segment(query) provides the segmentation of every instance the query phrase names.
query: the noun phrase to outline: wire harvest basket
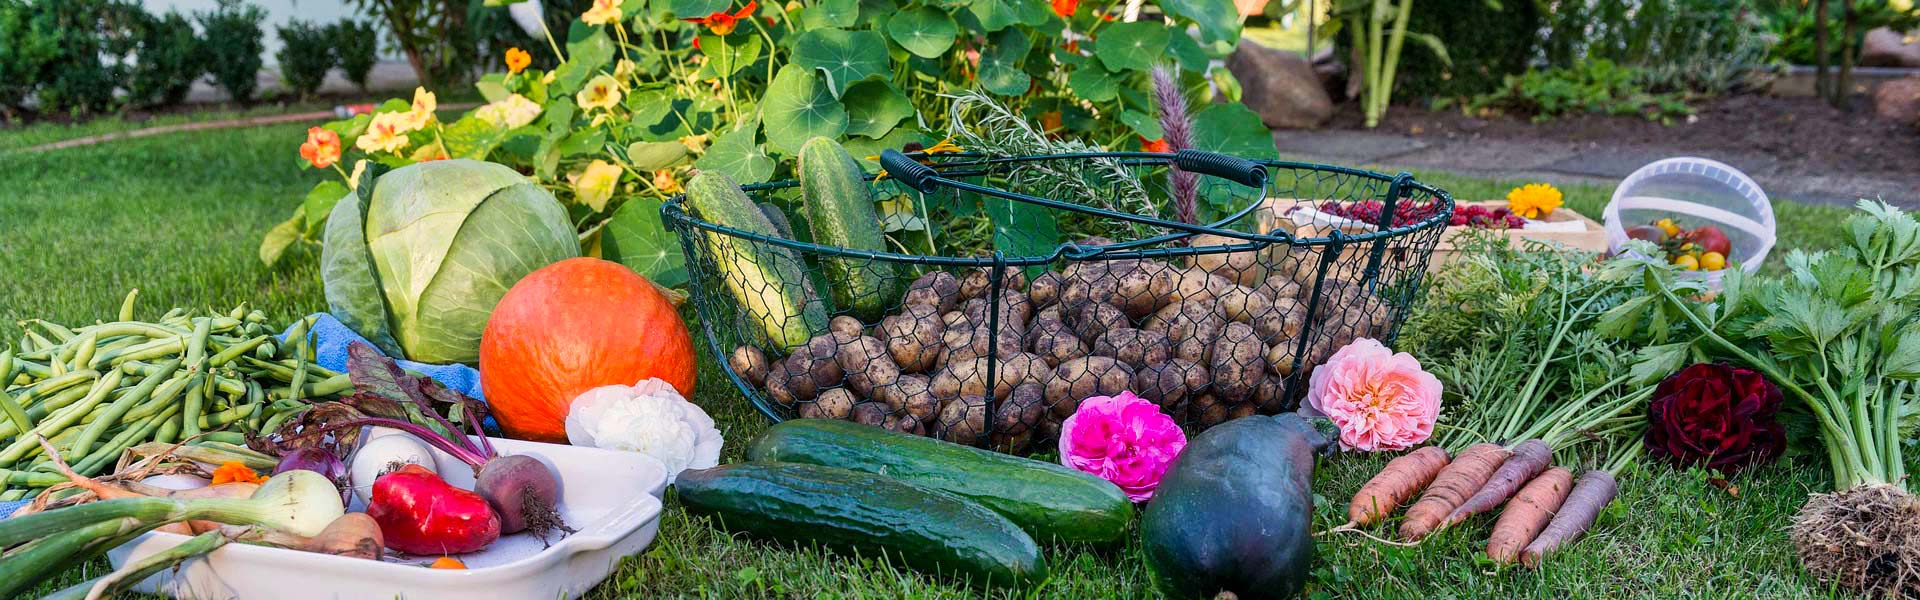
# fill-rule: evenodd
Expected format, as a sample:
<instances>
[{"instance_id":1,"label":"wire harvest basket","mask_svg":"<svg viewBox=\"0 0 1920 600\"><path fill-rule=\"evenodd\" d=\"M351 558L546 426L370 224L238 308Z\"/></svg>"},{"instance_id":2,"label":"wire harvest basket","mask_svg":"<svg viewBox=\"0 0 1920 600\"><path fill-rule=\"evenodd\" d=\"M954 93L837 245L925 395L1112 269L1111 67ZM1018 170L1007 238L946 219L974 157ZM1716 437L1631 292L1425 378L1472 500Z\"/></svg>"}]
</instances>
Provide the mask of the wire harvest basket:
<instances>
[{"instance_id":1,"label":"wire harvest basket","mask_svg":"<svg viewBox=\"0 0 1920 600\"><path fill-rule=\"evenodd\" d=\"M1449 194L1411 178L1332 166L1242 159L1207 152L1147 153L1124 152L996 158L962 155L924 156L887 151L880 159L886 174L867 182L889 228L886 252L812 244L795 181L742 186L780 232L777 237L703 219L676 197L661 208L664 222L681 239L702 331L728 376L760 411L776 421L795 417L844 419L1016 454L1046 450L1083 399L1131 392L1154 403L1191 431L1241 416L1284 412L1299 406L1312 369L1345 344L1366 336L1390 343L1419 290L1429 257L1453 211ZM1296 228L1286 216L1292 206L1337 210L1358 203L1382 216L1373 227ZM1422 218L1396 224L1388 220L1410 207Z\"/></svg>"}]
</instances>

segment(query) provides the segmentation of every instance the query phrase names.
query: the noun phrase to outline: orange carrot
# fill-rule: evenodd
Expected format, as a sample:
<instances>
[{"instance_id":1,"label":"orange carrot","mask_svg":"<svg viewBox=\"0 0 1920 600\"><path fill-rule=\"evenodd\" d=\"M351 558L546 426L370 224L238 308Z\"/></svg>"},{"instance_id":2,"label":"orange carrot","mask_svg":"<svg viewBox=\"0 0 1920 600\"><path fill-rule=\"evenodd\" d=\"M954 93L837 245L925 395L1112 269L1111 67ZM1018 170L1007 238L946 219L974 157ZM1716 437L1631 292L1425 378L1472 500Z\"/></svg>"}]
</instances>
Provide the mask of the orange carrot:
<instances>
[{"instance_id":1,"label":"orange carrot","mask_svg":"<svg viewBox=\"0 0 1920 600\"><path fill-rule=\"evenodd\" d=\"M1518 559L1523 548L1534 539L1561 507L1573 486L1572 471L1562 467L1553 467L1527 483L1502 511L1493 528L1487 547L1487 555L1499 564L1511 564Z\"/></svg>"},{"instance_id":2,"label":"orange carrot","mask_svg":"<svg viewBox=\"0 0 1920 600\"><path fill-rule=\"evenodd\" d=\"M1617 493L1617 482L1611 473L1601 470L1592 470L1582 475L1559 510L1545 528L1522 552L1521 560L1528 567L1537 568L1542 560L1560 547L1578 539L1593 525L1602 510L1613 500Z\"/></svg>"},{"instance_id":3,"label":"orange carrot","mask_svg":"<svg viewBox=\"0 0 1920 600\"><path fill-rule=\"evenodd\" d=\"M1552 459L1552 450L1544 441L1535 439L1522 442L1514 446L1511 454L1487 482L1471 497L1450 512L1442 522L1441 529L1461 523L1475 515L1495 509L1510 498L1524 485L1550 466Z\"/></svg>"},{"instance_id":4,"label":"orange carrot","mask_svg":"<svg viewBox=\"0 0 1920 600\"><path fill-rule=\"evenodd\" d=\"M1435 477L1450 461L1445 449L1435 446L1423 447L1391 460L1381 471L1362 486L1349 503L1349 527L1365 527L1385 517L1432 482Z\"/></svg>"},{"instance_id":5,"label":"orange carrot","mask_svg":"<svg viewBox=\"0 0 1920 600\"><path fill-rule=\"evenodd\" d=\"M1508 455L1508 450L1496 444L1480 443L1463 450L1452 462L1439 473L1417 502L1408 510L1399 530L1402 540L1417 541L1436 529L1447 514L1482 487Z\"/></svg>"}]
</instances>

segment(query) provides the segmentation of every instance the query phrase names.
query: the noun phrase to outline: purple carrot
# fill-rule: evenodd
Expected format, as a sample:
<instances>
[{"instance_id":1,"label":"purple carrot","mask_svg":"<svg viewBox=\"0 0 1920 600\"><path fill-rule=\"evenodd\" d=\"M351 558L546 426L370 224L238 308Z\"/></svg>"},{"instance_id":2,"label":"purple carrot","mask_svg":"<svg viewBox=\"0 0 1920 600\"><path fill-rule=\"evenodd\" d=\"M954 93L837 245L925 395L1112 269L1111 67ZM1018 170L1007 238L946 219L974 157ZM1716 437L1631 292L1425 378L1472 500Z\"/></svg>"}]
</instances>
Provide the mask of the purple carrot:
<instances>
[{"instance_id":1,"label":"purple carrot","mask_svg":"<svg viewBox=\"0 0 1920 600\"><path fill-rule=\"evenodd\" d=\"M1522 442L1513 447L1512 452L1484 485L1472 496L1449 513L1443 521L1441 529L1461 523L1475 515L1492 510L1508 500L1524 485L1549 467L1552 459L1552 449L1542 440L1535 439Z\"/></svg>"},{"instance_id":2,"label":"purple carrot","mask_svg":"<svg viewBox=\"0 0 1920 600\"><path fill-rule=\"evenodd\" d=\"M1617 482L1612 474L1603 470L1593 470L1582 475L1563 504L1544 530L1522 552L1521 561L1530 568L1538 568L1542 560L1562 546L1576 541L1595 523L1601 511L1613 500L1617 493Z\"/></svg>"}]
</instances>

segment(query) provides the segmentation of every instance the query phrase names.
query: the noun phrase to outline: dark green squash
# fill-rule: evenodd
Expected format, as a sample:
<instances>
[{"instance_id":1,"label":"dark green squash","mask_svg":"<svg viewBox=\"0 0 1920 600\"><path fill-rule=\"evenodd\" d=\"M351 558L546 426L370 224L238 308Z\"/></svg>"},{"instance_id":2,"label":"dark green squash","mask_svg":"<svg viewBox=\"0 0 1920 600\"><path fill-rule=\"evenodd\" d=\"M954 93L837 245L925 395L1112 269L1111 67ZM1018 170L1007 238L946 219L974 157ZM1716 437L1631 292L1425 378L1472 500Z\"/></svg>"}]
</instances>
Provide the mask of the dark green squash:
<instances>
[{"instance_id":1,"label":"dark green squash","mask_svg":"<svg viewBox=\"0 0 1920 600\"><path fill-rule=\"evenodd\" d=\"M1144 551L1159 587L1172 598L1212 598L1225 590L1244 600L1294 597L1300 593L1308 578L1314 552L1311 525L1313 499L1311 487L1315 457L1329 442L1296 414L1276 416L1248 416L1216 426L1193 438L1166 474L1145 511L1140 525Z\"/></svg>"}]
</instances>

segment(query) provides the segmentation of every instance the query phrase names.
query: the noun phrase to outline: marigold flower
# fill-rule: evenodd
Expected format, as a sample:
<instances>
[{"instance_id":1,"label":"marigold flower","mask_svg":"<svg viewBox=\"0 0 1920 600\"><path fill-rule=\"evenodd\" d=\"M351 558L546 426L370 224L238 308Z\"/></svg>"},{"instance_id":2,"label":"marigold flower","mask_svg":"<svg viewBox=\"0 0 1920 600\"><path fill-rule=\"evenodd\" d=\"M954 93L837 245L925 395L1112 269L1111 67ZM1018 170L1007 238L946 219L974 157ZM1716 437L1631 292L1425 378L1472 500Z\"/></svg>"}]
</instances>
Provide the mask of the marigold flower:
<instances>
[{"instance_id":1,"label":"marigold flower","mask_svg":"<svg viewBox=\"0 0 1920 600\"><path fill-rule=\"evenodd\" d=\"M1054 13L1063 18L1070 18L1077 10L1079 4L1079 0L1051 0L1051 6Z\"/></svg>"},{"instance_id":2,"label":"marigold flower","mask_svg":"<svg viewBox=\"0 0 1920 600\"><path fill-rule=\"evenodd\" d=\"M410 142L406 132L409 113L390 112L375 114L369 125L367 131L356 140L356 148L366 152L381 152L394 153L406 147Z\"/></svg>"},{"instance_id":3,"label":"marigold flower","mask_svg":"<svg viewBox=\"0 0 1920 600\"><path fill-rule=\"evenodd\" d=\"M618 83L612 76L602 74L591 79L583 89L576 94L576 103L583 109L609 109L620 102L621 94Z\"/></svg>"},{"instance_id":4,"label":"marigold flower","mask_svg":"<svg viewBox=\"0 0 1920 600\"><path fill-rule=\"evenodd\" d=\"M730 34L737 28L739 20L748 17L757 10L757 0L750 0L747 4L738 10L731 13L720 11L715 12L705 17L693 18L688 18L684 20L707 27L710 32L723 36Z\"/></svg>"},{"instance_id":5,"label":"marigold flower","mask_svg":"<svg viewBox=\"0 0 1920 600\"><path fill-rule=\"evenodd\" d=\"M1171 146L1164 138L1160 139L1149 140L1141 136L1141 151L1161 153L1171 152Z\"/></svg>"},{"instance_id":6,"label":"marigold flower","mask_svg":"<svg viewBox=\"0 0 1920 600\"><path fill-rule=\"evenodd\" d=\"M1551 185L1544 183L1534 183L1513 189L1507 194L1508 208L1511 212L1527 219L1537 219L1545 217L1563 204L1563 193Z\"/></svg>"},{"instance_id":7,"label":"marigold flower","mask_svg":"<svg viewBox=\"0 0 1920 600\"><path fill-rule=\"evenodd\" d=\"M227 483L253 483L258 484L263 482L267 479L238 461L230 461L222 464L213 472L210 485L219 485Z\"/></svg>"},{"instance_id":8,"label":"marigold flower","mask_svg":"<svg viewBox=\"0 0 1920 600\"><path fill-rule=\"evenodd\" d=\"M591 25L603 25L620 21L623 16L620 6L620 0L594 0L592 6L582 14L581 21Z\"/></svg>"},{"instance_id":9,"label":"marigold flower","mask_svg":"<svg viewBox=\"0 0 1920 600\"><path fill-rule=\"evenodd\" d=\"M570 174L569 179L572 185L576 202L586 206L597 212L604 209L613 194L617 183L623 171L618 166L596 158L579 174Z\"/></svg>"},{"instance_id":10,"label":"marigold flower","mask_svg":"<svg viewBox=\"0 0 1920 600\"><path fill-rule=\"evenodd\" d=\"M322 169L330 167L337 163L341 157L342 149L342 141L336 132L319 127L310 127L307 133L307 139L299 148L300 156L309 162L313 167Z\"/></svg>"},{"instance_id":11,"label":"marigold flower","mask_svg":"<svg viewBox=\"0 0 1920 600\"><path fill-rule=\"evenodd\" d=\"M437 108L437 99L435 94L422 87L416 87L411 105L411 110L404 114L406 118L404 131L421 130L427 128L434 119Z\"/></svg>"},{"instance_id":12,"label":"marigold flower","mask_svg":"<svg viewBox=\"0 0 1920 600\"><path fill-rule=\"evenodd\" d=\"M531 63L531 56L527 51L513 46L506 51L504 61L510 73L517 74L525 70Z\"/></svg>"}]
</instances>

